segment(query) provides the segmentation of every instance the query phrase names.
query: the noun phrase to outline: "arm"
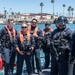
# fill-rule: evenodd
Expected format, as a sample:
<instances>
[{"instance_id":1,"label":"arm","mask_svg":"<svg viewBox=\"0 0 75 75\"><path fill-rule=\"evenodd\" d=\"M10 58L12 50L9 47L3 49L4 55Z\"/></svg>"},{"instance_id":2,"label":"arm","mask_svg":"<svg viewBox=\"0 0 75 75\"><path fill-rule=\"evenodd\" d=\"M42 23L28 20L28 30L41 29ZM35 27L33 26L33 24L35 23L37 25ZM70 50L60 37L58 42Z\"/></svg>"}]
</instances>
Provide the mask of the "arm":
<instances>
[{"instance_id":1,"label":"arm","mask_svg":"<svg viewBox=\"0 0 75 75\"><path fill-rule=\"evenodd\" d=\"M14 45L15 48L19 54L24 55L24 52L19 49L18 44L20 43L19 39L19 35L17 35L15 40Z\"/></svg>"},{"instance_id":2,"label":"arm","mask_svg":"<svg viewBox=\"0 0 75 75\"><path fill-rule=\"evenodd\" d=\"M72 56L75 61L75 31L72 36Z\"/></svg>"}]
</instances>

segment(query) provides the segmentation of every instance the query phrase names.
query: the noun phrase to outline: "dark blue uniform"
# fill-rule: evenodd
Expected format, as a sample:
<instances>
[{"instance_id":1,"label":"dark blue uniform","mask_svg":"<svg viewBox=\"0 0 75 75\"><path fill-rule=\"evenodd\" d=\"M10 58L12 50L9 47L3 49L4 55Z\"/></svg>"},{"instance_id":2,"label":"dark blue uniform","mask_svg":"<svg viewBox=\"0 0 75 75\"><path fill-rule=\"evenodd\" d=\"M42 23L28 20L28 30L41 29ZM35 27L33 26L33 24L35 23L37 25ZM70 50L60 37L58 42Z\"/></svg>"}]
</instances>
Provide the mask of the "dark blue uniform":
<instances>
[{"instance_id":1,"label":"dark blue uniform","mask_svg":"<svg viewBox=\"0 0 75 75\"><path fill-rule=\"evenodd\" d=\"M35 37L35 48L32 55L32 61L33 71L35 71L34 60L34 56L35 54L35 59L37 71L40 72L41 70L41 66L40 53L40 48L39 50L40 46L40 41L41 39L39 38L42 38L42 32L38 27L38 32L37 33L38 37ZM31 27L31 33L32 35L35 28Z\"/></svg>"},{"instance_id":2,"label":"dark blue uniform","mask_svg":"<svg viewBox=\"0 0 75 75\"><path fill-rule=\"evenodd\" d=\"M67 75L68 71L68 59L69 55L68 57L69 52L71 49L71 45L72 31L68 28L64 28L60 29L55 29L52 34L52 38L51 51L51 58L52 56L51 63L51 75L59 75L57 74L62 75Z\"/></svg>"},{"instance_id":3,"label":"dark blue uniform","mask_svg":"<svg viewBox=\"0 0 75 75\"><path fill-rule=\"evenodd\" d=\"M20 40L20 36L19 35L16 37L15 44L15 49L17 47L22 51L24 52L24 55L21 55L21 54L17 52L17 75L21 75L22 73L23 63L25 59L26 63L26 67L28 74L29 75L32 73L32 64L31 66L32 62L31 57L32 50L30 49L29 48L33 46L34 48L35 44L35 41L33 36L31 36L31 38L29 42L31 43L28 43L27 38L26 39L27 34L24 34L23 36L25 40L24 39L23 44ZM31 52L30 53L28 56L27 52Z\"/></svg>"},{"instance_id":4,"label":"dark blue uniform","mask_svg":"<svg viewBox=\"0 0 75 75\"><path fill-rule=\"evenodd\" d=\"M75 75L75 30L72 37L72 58L74 63L73 70L73 75Z\"/></svg>"},{"instance_id":5,"label":"dark blue uniform","mask_svg":"<svg viewBox=\"0 0 75 75\"><path fill-rule=\"evenodd\" d=\"M4 26L4 28L0 30L0 38L1 46L2 52L1 50L2 54L1 54L4 61L5 73L5 75L8 75L8 70L10 69L12 74L13 70L14 64L16 52L15 53L14 42L16 36L12 36L12 38L10 38L9 34L6 28ZM12 30L9 31L12 33ZM16 30L16 34L17 36L17 32Z\"/></svg>"}]
</instances>

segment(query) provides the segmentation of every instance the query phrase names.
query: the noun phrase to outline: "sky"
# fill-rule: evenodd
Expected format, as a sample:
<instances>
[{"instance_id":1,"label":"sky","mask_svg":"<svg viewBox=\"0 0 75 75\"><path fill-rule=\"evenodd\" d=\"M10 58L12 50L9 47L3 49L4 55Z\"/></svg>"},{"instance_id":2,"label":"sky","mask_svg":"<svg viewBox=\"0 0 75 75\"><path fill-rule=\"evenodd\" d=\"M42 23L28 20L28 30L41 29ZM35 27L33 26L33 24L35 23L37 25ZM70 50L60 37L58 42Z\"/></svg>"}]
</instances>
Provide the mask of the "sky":
<instances>
[{"instance_id":1,"label":"sky","mask_svg":"<svg viewBox=\"0 0 75 75\"><path fill-rule=\"evenodd\" d=\"M8 11L8 14L9 12L14 11L14 12L20 12L20 13L40 13L41 11L40 3L43 2L44 6L42 8L44 9L42 10L43 13L49 13L49 14L52 14L53 13L53 4L51 3L51 0L0 0L0 13L3 13L4 10L4 6L5 8ZM64 11L67 16L68 11L67 10L69 6L70 6L74 8L74 10L75 10L75 0L55 0L55 2L54 2L54 12L56 14L58 13L58 14L62 14L63 13L63 4L67 5L65 6L65 10ZM10 8L13 8L10 10ZM74 12L75 13L75 11ZM75 14L74 15L75 15Z\"/></svg>"}]
</instances>

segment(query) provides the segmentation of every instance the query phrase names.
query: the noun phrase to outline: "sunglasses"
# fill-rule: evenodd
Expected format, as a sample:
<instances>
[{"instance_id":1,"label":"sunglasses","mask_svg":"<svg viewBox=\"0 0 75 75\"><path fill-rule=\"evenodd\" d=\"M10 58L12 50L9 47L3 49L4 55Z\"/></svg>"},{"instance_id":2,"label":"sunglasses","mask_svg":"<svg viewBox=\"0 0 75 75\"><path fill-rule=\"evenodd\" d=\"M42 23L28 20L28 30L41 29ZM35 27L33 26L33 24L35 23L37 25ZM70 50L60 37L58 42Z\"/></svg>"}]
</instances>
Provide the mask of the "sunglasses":
<instances>
[{"instance_id":1,"label":"sunglasses","mask_svg":"<svg viewBox=\"0 0 75 75\"><path fill-rule=\"evenodd\" d=\"M26 28L24 29L28 28L26 26L22 26L21 29Z\"/></svg>"},{"instance_id":2,"label":"sunglasses","mask_svg":"<svg viewBox=\"0 0 75 75\"><path fill-rule=\"evenodd\" d=\"M36 22L31 22L34 23L36 24Z\"/></svg>"},{"instance_id":3,"label":"sunglasses","mask_svg":"<svg viewBox=\"0 0 75 75\"><path fill-rule=\"evenodd\" d=\"M63 22L65 21L63 20L57 20L58 23Z\"/></svg>"}]
</instances>

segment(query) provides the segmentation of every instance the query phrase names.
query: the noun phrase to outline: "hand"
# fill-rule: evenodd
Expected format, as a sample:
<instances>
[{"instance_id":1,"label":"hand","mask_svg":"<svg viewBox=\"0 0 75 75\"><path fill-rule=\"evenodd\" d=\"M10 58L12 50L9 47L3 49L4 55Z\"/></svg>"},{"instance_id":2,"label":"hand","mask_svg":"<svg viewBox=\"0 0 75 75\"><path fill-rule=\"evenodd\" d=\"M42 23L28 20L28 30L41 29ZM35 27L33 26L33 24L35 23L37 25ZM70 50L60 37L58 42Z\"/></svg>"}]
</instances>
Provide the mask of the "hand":
<instances>
[{"instance_id":1,"label":"hand","mask_svg":"<svg viewBox=\"0 0 75 75\"><path fill-rule=\"evenodd\" d=\"M24 55L25 52L20 50L17 46L16 49L17 50L19 54Z\"/></svg>"},{"instance_id":2,"label":"hand","mask_svg":"<svg viewBox=\"0 0 75 75\"><path fill-rule=\"evenodd\" d=\"M19 54L24 55L24 51L18 50Z\"/></svg>"},{"instance_id":3,"label":"hand","mask_svg":"<svg viewBox=\"0 0 75 75\"><path fill-rule=\"evenodd\" d=\"M29 48L33 49L31 50L34 50L34 47L33 46Z\"/></svg>"},{"instance_id":4,"label":"hand","mask_svg":"<svg viewBox=\"0 0 75 75\"><path fill-rule=\"evenodd\" d=\"M30 55L32 53L28 52L27 51L27 55Z\"/></svg>"},{"instance_id":5,"label":"hand","mask_svg":"<svg viewBox=\"0 0 75 75\"><path fill-rule=\"evenodd\" d=\"M33 34L34 37L38 37L38 35L37 34Z\"/></svg>"},{"instance_id":6,"label":"hand","mask_svg":"<svg viewBox=\"0 0 75 75\"><path fill-rule=\"evenodd\" d=\"M75 60L74 59L73 64L75 64Z\"/></svg>"}]
</instances>

